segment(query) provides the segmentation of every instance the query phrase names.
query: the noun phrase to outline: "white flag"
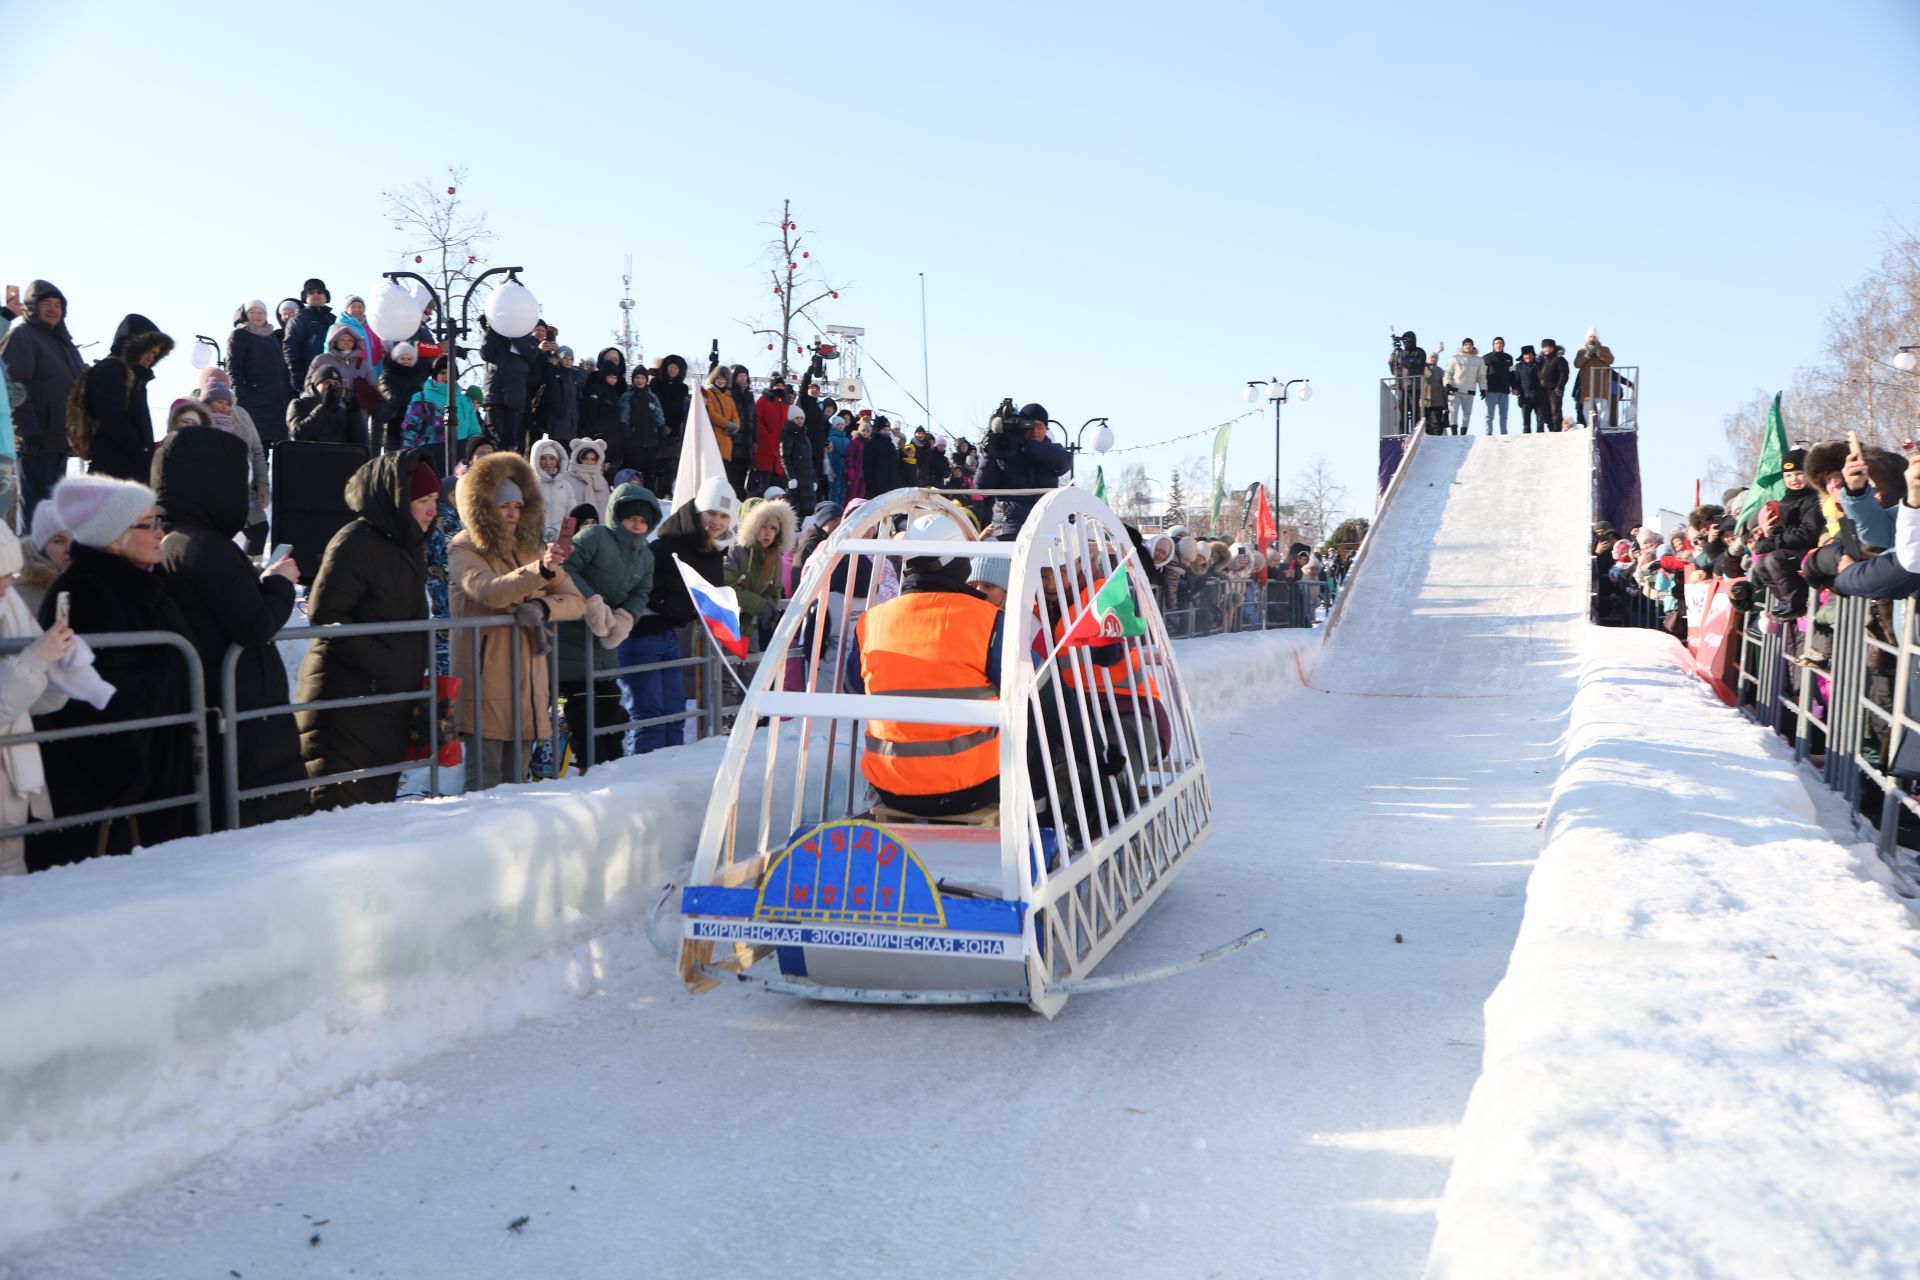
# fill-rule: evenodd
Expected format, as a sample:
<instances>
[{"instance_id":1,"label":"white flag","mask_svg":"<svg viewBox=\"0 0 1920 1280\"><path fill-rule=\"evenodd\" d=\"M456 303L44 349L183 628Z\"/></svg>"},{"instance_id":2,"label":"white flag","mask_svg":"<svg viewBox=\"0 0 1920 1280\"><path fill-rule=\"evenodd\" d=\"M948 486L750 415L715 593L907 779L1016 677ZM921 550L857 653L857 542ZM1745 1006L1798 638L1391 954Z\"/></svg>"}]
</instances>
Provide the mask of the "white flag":
<instances>
[{"instance_id":1,"label":"white flag","mask_svg":"<svg viewBox=\"0 0 1920 1280\"><path fill-rule=\"evenodd\" d=\"M704 392L689 370L690 396L686 427L671 496L671 511L694 501L701 485L708 477L718 476L725 480L725 471L710 418L706 410Z\"/></svg>"}]
</instances>

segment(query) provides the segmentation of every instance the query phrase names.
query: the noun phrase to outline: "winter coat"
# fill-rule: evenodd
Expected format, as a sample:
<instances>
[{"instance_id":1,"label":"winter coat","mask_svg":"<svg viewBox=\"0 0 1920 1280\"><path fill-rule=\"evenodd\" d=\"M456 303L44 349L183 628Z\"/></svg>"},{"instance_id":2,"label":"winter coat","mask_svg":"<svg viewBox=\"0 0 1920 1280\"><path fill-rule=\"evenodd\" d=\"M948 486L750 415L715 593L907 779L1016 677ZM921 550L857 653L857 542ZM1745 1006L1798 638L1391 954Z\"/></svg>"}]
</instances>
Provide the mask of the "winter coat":
<instances>
[{"instance_id":1,"label":"winter coat","mask_svg":"<svg viewBox=\"0 0 1920 1280\"><path fill-rule=\"evenodd\" d=\"M327 349L330 331L337 325L337 319L328 304L304 305L288 325L282 342L284 360L289 376L289 386L303 386L314 359Z\"/></svg>"},{"instance_id":2,"label":"winter coat","mask_svg":"<svg viewBox=\"0 0 1920 1280\"><path fill-rule=\"evenodd\" d=\"M408 448L430 448L436 461L444 456L447 411L450 399L454 409L456 442L470 442L482 434L477 411L470 396L458 390L449 395L450 385L430 377L413 397L400 421L397 441L389 440L389 447Z\"/></svg>"},{"instance_id":3,"label":"winter coat","mask_svg":"<svg viewBox=\"0 0 1920 1280\"><path fill-rule=\"evenodd\" d=\"M920 487L935 488L941 487L947 478L951 465L946 454L930 436L923 441L917 435L914 444L916 454L913 472L913 484Z\"/></svg>"},{"instance_id":4,"label":"winter coat","mask_svg":"<svg viewBox=\"0 0 1920 1280\"><path fill-rule=\"evenodd\" d=\"M735 456L736 441L742 432L742 425L738 418L738 404L728 390L709 387L703 390L707 412L716 440L720 457L725 462L731 462Z\"/></svg>"},{"instance_id":5,"label":"winter coat","mask_svg":"<svg viewBox=\"0 0 1920 1280\"><path fill-rule=\"evenodd\" d=\"M847 432L843 426L834 425L830 427L827 449L828 496L831 501L844 505L848 499L847 470L850 439Z\"/></svg>"},{"instance_id":6,"label":"winter coat","mask_svg":"<svg viewBox=\"0 0 1920 1280\"><path fill-rule=\"evenodd\" d=\"M143 352L157 348L162 358L172 349L173 342L144 316L132 312L120 321L107 358L96 362L86 375L85 397L86 411L96 424L88 471L145 484L150 472L154 435L147 393L154 372L138 363Z\"/></svg>"},{"instance_id":7,"label":"winter coat","mask_svg":"<svg viewBox=\"0 0 1920 1280\"><path fill-rule=\"evenodd\" d=\"M644 616L655 574L655 556L646 534L632 534L620 526L620 520L636 514L646 514L650 531L659 525L661 514L659 501L646 487L628 482L615 489L608 504L605 523L584 530L577 537L564 569L584 597L599 597L608 608L624 610L637 621ZM586 625L581 621L563 622L559 630L559 671L562 682L582 682L585 678ZM619 665L617 651L605 648L593 641L594 669L607 669Z\"/></svg>"},{"instance_id":8,"label":"winter coat","mask_svg":"<svg viewBox=\"0 0 1920 1280\"><path fill-rule=\"evenodd\" d=\"M349 398L357 405L360 393L355 389L356 383L363 384L370 390L377 390L376 382L369 365L366 346L359 330L349 323L341 322L331 327L326 336L326 346L310 365L305 382L311 380L313 371L330 366L339 370ZM335 339L342 334L350 335L358 345L348 354L343 356L334 350Z\"/></svg>"},{"instance_id":9,"label":"winter coat","mask_svg":"<svg viewBox=\"0 0 1920 1280\"><path fill-rule=\"evenodd\" d=\"M499 452L480 459L460 479L455 499L465 528L449 544L449 605L454 618L511 615L522 602L543 601L549 622L580 619L586 602L569 575L542 567L544 515L540 491L528 462L517 454ZM477 737L508 742L515 737L513 720L518 703L519 740L524 744L551 734L547 656L535 642L533 629L516 625L483 630L479 678L480 715ZM526 498L518 528L510 530L501 518L494 498L502 481L511 478ZM464 682L474 678L471 643L453 645L452 672ZM472 700L463 696L459 704L460 732L476 735ZM513 652L519 650L516 686Z\"/></svg>"},{"instance_id":10,"label":"winter coat","mask_svg":"<svg viewBox=\"0 0 1920 1280\"><path fill-rule=\"evenodd\" d=\"M1545 398L1542 403L1549 404L1556 403L1563 397L1570 375L1569 366L1563 354L1557 351L1553 355L1539 361L1539 375L1540 386Z\"/></svg>"},{"instance_id":11,"label":"winter coat","mask_svg":"<svg viewBox=\"0 0 1920 1280\"><path fill-rule=\"evenodd\" d=\"M510 340L488 329L482 343L481 356L487 367L484 382L484 404L523 411L529 407L531 390L530 377L533 361L540 356L538 345L530 335Z\"/></svg>"},{"instance_id":12,"label":"winter coat","mask_svg":"<svg viewBox=\"0 0 1920 1280\"><path fill-rule=\"evenodd\" d=\"M837 501L849 502L866 497L865 456L868 436L855 434L850 436L845 456L846 466L843 495Z\"/></svg>"},{"instance_id":13,"label":"winter coat","mask_svg":"<svg viewBox=\"0 0 1920 1280\"><path fill-rule=\"evenodd\" d=\"M668 516L651 544L656 565L647 604L647 616L638 618L632 634L636 636L660 635L695 621L695 609L682 577L670 561L676 557L695 571L701 578L715 586L723 585L724 553L707 538L694 502L685 502Z\"/></svg>"},{"instance_id":14,"label":"winter coat","mask_svg":"<svg viewBox=\"0 0 1920 1280\"><path fill-rule=\"evenodd\" d=\"M1540 367L1537 361L1529 361L1523 358L1515 362L1512 368L1512 382L1518 403L1524 406L1536 406L1544 403L1540 375Z\"/></svg>"},{"instance_id":15,"label":"winter coat","mask_svg":"<svg viewBox=\"0 0 1920 1280\"><path fill-rule=\"evenodd\" d=\"M773 499L743 505L738 539L724 559L724 585L735 588L743 620L751 619L770 625L784 596L782 577L782 555L794 547L795 523L794 508L783 500ZM758 540L758 531L770 527L776 532L772 546L762 547Z\"/></svg>"},{"instance_id":16,"label":"winter coat","mask_svg":"<svg viewBox=\"0 0 1920 1280\"><path fill-rule=\"evenodd\" d=\"M351 391L343 383L340 390L329 396L321 391L318 380L318 367L303 388L303 394L288 407L288 422L290 437L295 440L348 444L364 444Z\"/></svg>"},{"instance_id":17,"label":"winter coat","mask_svg":"<svg viewBox=\"0 0 1920 1280\"><path fill-rule=\"evenodd\" d=\"M401 426L414 399L424 388L431 376L431 362L418 359L410 368L390 358L383 365L378 378L378 387L382 404L375 416L374 443L376 451L390 451L401 447Z\"/></svg>"},{"instance_id":18,"label":"winter coat","mask_svg":"<svg viewBox=\"0 0 1920 1280\"><path fill-rule=\"evenodd\" d=\"M72 340L65 319L53 327L42 323L34 312L38 302L49 297L66 298L56 287L44 280L33 280L22 300L23 322L11 327L0 342L0 363L4 363L12 405L15 442L19 455L70 456L66 424L68 396L73 383L87 373L87 363Z\"/></svg>"},{"instance_id":19,"label":"winter coat","mask_svg":"<svg viewBox=\"0 0 1920 1280\"><path fill-rule=\"evenodd\" d=\"M1480 355L1456 351L1448 360L1445 369L1445 382L1454 392L1471 393L1485 388L1484 363Z\"/></svg>"},{"instance_id":20,"label":"winter coat","mask_svg":"<svg viewBox=\"0 0 1920 1280\"><path fill-rule=\"evenodd\" d=\"M293 613L294 585L278 574L263 577L233 539L246 524L247 451L238 438L217 429L193 426L174 431L158 447L152 465L152 481L166 533L161 549L166 593L180 611L188 636L200 658L208 708L220 706L223 664L230 645L242 646L235 668L236 706L241 712L290 702L286 669L273 639ZM305 779L298 730L291 713L239 722L231 731L238 734L238 783L243 789ZM304 790L244 802L243 826L305 813L309 799ZM224 771L210 760L208 773L214 784L214 827L224 829Z\"/></svg>"},{"instance_id":21,"label":"winter coat","mask_svg":"<svg viewBox=\"0 0 1920 1280\"><path fill-rule=\"evenodd\" d=\"M580 392L578 414L578 430L580 435L608 441L609 445L618 438L620 423L620 401L630 388L624 357L618 348L609 347L600 352L594 368L589 371ZM605 379L610 374L615 380L610 386Z\"/></svg>"},{"instance_id":22,"label":"winter coat","mask_svg":"<svg viewBox=\"0 0 1920 1280\"><path fill-rule=\"evenodd\" d=\"M530 377L533 389L530 409L536 431L561 443L571 443L578 433L579 403L579 390L572 373L561 362L558 355L544 355L534 363Z\"/></svg>"},{"instance_id":23,"label":"winter coat","mask_svg":"<svg viewBox=\"0 0 1920 1280\"><path fill-rule=\"evenodd\" d=\"M690 390L685 381L687 367L683 358L669 354L656 364L651 389L661 408L663 422L654 453L654 459L678 459L690 407Z\"/></svg>"},{"instance_id":24,"label":"winter coat","mask_svg":"<svg viewBox=\"0 0 1920 1280\"><path fill-rule=\"evenodd\" d=\"M756 453L758 425L755 397L751 389L751 374L745 365L733 365L731 369L729 392L735 402L737 418L741 425L741 435L735 440L735 458L750 464Z\"/></svg>"},{"instance_id":25,"label":"winter coat","mask_svg":"<svg viewBox=\"0 0 1920 1280\"><path fill-rule=\"evenodd\" d=\"M814 463L811 439L803 422L789 418L781 438L781 460L795 508L803 513L810 513L816 498L817 473Z\"/></svg>"},{"instance_id":26,"label":"winter coat","mask_svg":"<svg viewBox=\"0 0 1920 1280\"><path fill-rule=\"evenodd\" d=\"M570 444L568 472L579 495L579 499L560 512L560 517L570 514L574 507L584 504L592 507L603 518L611 494L609 483L600 461L589 463L583 460L583 455L590 450L604 461L608 448L607 441L582 436Z\"/></svg>"},{"instance_id":27,"label":"winter coat","mask_svg":"<svg viewBox=\"0 0 1920 1280\"><path fill-rule=\"evenodd\" d=\"M782 475L783 438L788 418L788 404L769 395L762 395L755 404L755 442L752 469L757 472Z\"/></svg>"},{"instance_id":28,"label":"winter coat","mask_svg":"<svg viewBox=\"0 0 1920 1280\"><path fill-rule=\"evenodd\" d=\"M429 617L424 533L410 514L410 480L425 451L406 450L373 458L354 473L345 490L346 503L357 515L331 538L307 595L307 615L310 625L413 621ZM296 692L300 702L421 690L431 653L427 632L314 639L302 662ZM310 777L398 763L403 759L414 710L411 704L395 703L298 713L302 753ZM395 780L379 778L332 786L314 796L319 807L394 797Z\"/></svg>"},{"instance_id":29,"label":"winter coat","mask_svg":"<svg viewBox=\"0 0 1920 1280\"><path fill-rule=\"evenodd\" d=\"M263 433L263 444L286 439L286 411L293 394L282 342L271 334L254 334L243 323L230 333L227 351L227 371L237 398L238 407L245 409Z\"/></svg>"},{"instance_id":30,"label":"winter coat","mask_svg":"<svg viewBox=\"0 0 1920 1280\"><path fill-rule=\"evenodd\" d=\"M1003 459L989 455L980 465L977 476L978 487L983 490L1053 488L1070 468L1070 458L1064 447L1050 440L1020 439L1016 440L1013 456ZM992 518L1003 534L1018 529L1039 499L1040 494L992 499Z\"/></svg>"},{"instance_id":31,"label":"winter coat","mask_svg":"<svg viewBox=\"0 0 1920 1280\"><path fill-rule=\"evenodd\" d=\"M558 537L560 521L577 506L586 500L570 470L570 461L568 447L544 437L532 445L530 465L544 510L542 536L543 541L551 542ZM552 458L557 464L557 470L550 475L541 464L544 458Z\"/></svg>"},{"instance_id":32,"label":"winter coat","mask_svg":"<svg viewBox=\"0 0 1920 1280\"><path fill-rule=\"evenodd\" d=\"M643 470L651 466L664 424L664 415L658 400L650 389L629 386L620 399L619 416L620 429L617 434L608 438L610 456L607 461L609 472L615 474L624 469Z\"/></svg>"},{"instance_id":33,"label":"winter coat","mask_svg":"<svg viewBox=\"0 0 1920 1280\"><path fill-rule=\"evenodd\" d=\"M1489 394L1508 393L1514 390L1513 370L1515 361L1510 353L1503 351L1492 351L1482 357L1483 369L1483 389Z\"/></svg>"},{"instance_id":34,"label":"winter coat","mask_svg":"<svg viewBox=\"0 0 1920 1280\"><path fill-rule=\"evenodd\" d=\"M1827 520L1821 510L1821 496L1810 484L1798 490L1788 489L1780 500L1780 519L1774 534L1752 537L1751 546L1756 555L1777 551L1803 552L1820 545Z\"/></svg>"},{"instance_id":35,"label":"winter coat","mask_svg":"<svg viewBox=\"0 0 1920 1280\"><path fill-rule=\"evenodd\" d=\"M224 416L214 415L213 427L238 439L247 450L248 466L243 482L248 496L247 525L259 525L267 521L267 509L271 501L268 460L265 445L251 417L243 407L235 405L230 413ZM170 415L168 431L176 429Z\"/></svg>"},{"instance_id":36,"label":"winter coat","mask_svg":"<svg viewBox=\"0 0 1920 1280\"><path fill-rule=\"evenodd\" d=\"M830 427L828 417L820 400L814 393L815 382L811 371L803 375L797 402L803 411L806 431L810 443L817 479L824 465Z\"/></svg>"},{"instance_id":37,"label":"winter coat","mask_svg":"<svg viewBox=\"0 0 1920 1280\"><path fill-rule=\"evenodd\" d=\"M1396 378L1409 378L1424 377L1428 361L1424 350L1416 345L1405 349L1396 351L1389 357L1389 373Z\"/></svg>"},{"instance_id":38,"label":"winter coat","mask_svg":"<svg viewBox=\"0 0 1920 1280\"><path fill-rule=\"evenodd\" d=\"M1574 363L1579 372L1577 379L1577 399L1611 399L1613 395L1613 382L1611 369L1615 359L1609 348L1596 342L1591 346L1584 346L1577 351Z\"/></svg>"},{"instance_id":39,"label":"winter coat","mask_svg":"<svg viewBox=\"0 0 1920 1280\"><path fill-rule=\"evenodd\" d=\"M192 731L180 725L47 742L40 746L54 814L62 816L192 794L195 787ZM56 580L41 606L38 621L43 629L53 624L60 592L70 596L69 624L79 634L158 631L190 636L188 626L168 593L165 572L144 569L117 555L75 543L71 567ZM35 719L36 729L51 730L179 714L190 709L187 665L183 657L169 646L97 649L94 670L117 690L103 711L75 698L59 711ZM37 869L92 857L98 848L99 826L90 823L28 840L28 866ZM155 811L137 816L141 844L148 847L194 831L192 805ZM106 848L109 853L128 852L133 846L128 820L114 820Z\"/></svg>"},{"instance_id":40,"label":"winter coat","mask_svg":"<svg viewBox=\"0 0 1920 1280\"><path fill-rule=\"evenodd\" d=\"M866 442L864 460L865 491L868 496L878 497L902 485L900 457L896 442L890 433L876 428Z\"/></svg>"}]
</instances>

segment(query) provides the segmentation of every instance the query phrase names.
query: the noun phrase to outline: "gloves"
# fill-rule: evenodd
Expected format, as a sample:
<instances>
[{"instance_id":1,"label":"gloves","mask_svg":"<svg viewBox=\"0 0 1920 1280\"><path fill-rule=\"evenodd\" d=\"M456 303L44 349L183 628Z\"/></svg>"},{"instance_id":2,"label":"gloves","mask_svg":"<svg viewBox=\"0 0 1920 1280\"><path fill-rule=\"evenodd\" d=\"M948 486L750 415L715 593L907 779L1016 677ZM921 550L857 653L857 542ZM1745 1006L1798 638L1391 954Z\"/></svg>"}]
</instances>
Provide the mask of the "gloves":
<instances>
[{"instance_id":1,"label":"gloves","mask_svg":"<svg viewBox=\"0 0 1920 1280\"><path fill-rule=\"evenodd\" d=\"M550 650L550 639L546 628L549 612L544 601L536 599L523 602L515 606L512 614L516 625L530 632L529 640L535 655L544 655Z\"/></svg>"},{"instance_id":2,"label":"gloves","mask_svg":"<svg viewBox=\"0 0 1920 1280\"><path fill-rule=\"evenodd\" d=\"M626 609L612 609L609 631L598 640L602 647L609 650L616 650L630 636L635 623L633 616Z\"/></svg>"},{"instance_id":3,"label":"gloves","mask_svg":"<svg viewBox=\"0 0 1920 1280\"><path fill-rule=\"evenodd\" d=\"M605 637L612 625L612 610L607 606L602 597L596 595L587 599L584 615L584 620L589 631L597 637Z\"/></svg>"}]
</instances>

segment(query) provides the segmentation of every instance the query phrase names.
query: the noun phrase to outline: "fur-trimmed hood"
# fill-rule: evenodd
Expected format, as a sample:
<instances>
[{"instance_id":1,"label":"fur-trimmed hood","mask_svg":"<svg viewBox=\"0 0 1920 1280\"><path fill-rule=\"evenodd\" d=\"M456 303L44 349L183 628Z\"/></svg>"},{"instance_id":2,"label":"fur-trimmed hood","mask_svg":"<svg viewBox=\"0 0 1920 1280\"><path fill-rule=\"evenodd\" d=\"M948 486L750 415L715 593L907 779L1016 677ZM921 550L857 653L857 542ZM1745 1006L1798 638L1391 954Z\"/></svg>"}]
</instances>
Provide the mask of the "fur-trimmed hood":
<instances>
[{"instance_id":1,"label":"fur-trimmed hood","mask_svg":"<svg viewBox=\"0 0 1920 1280\"><path fill-rule=\"evenodd\" d=\"M544 478L545 474L539 470L539 460L544 456L552 456L558 465L553 475L553 480L567 475L570 460L567 446L544 436L531 447L530 465Z\"/></svg>"},{"instance_id":2,"label":"fur-trimmed hood","mask_svg":"<svg viewBox=\"0 0 1920 1280\"><path fill-rule=\"evenodd\" d=\"M110 347L109 356L120 358L130 364L148 349L157 347L159 353L155 363L173 350L174 341L146 317L137 313L128 313L117 328Z\"/></svg>"},{"instance_id":3,"label":"fur-trimmed hood","mask_svg":"<svg viewBox=\"0 0 1920 1280\"><path fill-rule=\"evenodd\" d=\"M541 488L528 461L517 453L503 452L490 453L472 464L459 481L455 493L456 508L468 535L488 559L521 565L535 560L541 552L545 505ZM498 511L496 495L503 480L511 479L522 491L523 510L517 530L510 534Z\"/></svg>"},{"instance_id":4,"label":"fur-trimmed hood","mask_svg":"<svg viewBox=\"0 0 1920 1280\"><path fill-rule=\"evenodd\" d=\"M770 524L777 530L773 550L776 554L794 547L796 535L796 519L792 506L783 499L749 501L743 508L735 541L738 545L756 547L758 530Z\"/></svg>"},{"instance_id":5,"label":"fur-trimmed hood","mask_svg":"<svg viewBox=\"0 0 1920 1280\"><path fill-rule=\"evenodd\" d=\"M353 324L343 320L335 323L328 329L322 354L332 354L339 358L338 353L334 352L334 342L340 334L345 333L353 337L355 344L354 354L365 357L367 349L365 341L361 333Z\"/></svg>"}]
</instances>

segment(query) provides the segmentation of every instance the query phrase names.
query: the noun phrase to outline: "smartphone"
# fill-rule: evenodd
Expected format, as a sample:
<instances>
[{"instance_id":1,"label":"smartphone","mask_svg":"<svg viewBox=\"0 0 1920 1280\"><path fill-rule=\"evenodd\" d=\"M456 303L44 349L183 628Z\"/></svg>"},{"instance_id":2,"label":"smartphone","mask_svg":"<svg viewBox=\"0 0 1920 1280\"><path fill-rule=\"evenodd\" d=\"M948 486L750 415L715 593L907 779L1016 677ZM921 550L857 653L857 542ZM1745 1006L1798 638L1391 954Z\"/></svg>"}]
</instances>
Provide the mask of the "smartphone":
<instances>
[{"instance_id":1,"label":"smartphone","mask_svg":"<svg viewBox=\"0 0 1920 1280\"><path fill-rule=\"evenodd\" d=\"M7 306L17 312L19 308L21 295L19 285L6 285L5 298Z\"/></svg>"},{"instance_id":2,"label":"smartphone","mask_svg":"<svg viewBox=\"0 0 1920 1280\"><path fill-rule=\"evenodd\" d=\"M67 624L70 610L70 592L62 591L56 596L56 620L61 624Z\"/></svg>"},{"instance_id":3,"label":"smartphone","mask_svg":"<svg viewBox=\"0 0 1920 1280\"><path fill-rule=\"evenodd\" d=\"M272 549L265 563L265 568L269 570L292 555L294 549L292 544L277 544Z\"/></svg>"},{"instance_id":4,"label":"smartphone","mask_svg":"<svg viewBox=\"0 0 1920 1280\"><path fill-rule=\"evenodd\" d=\"M1856 457L1864 457L1856 431L1850 429L1847 433L1851 454Z\"/></svg>"},{"instance_id":5,"label":"smartphone","mask_svg":"<svg viewBox=\"0 0 1920 1280\"><path fill-rule=\"evenodd\" d=\"M571 556L573 549L573 536L577 528L577 520L571 516L567 516L561 521L556 543L566 555Z\"/></svg>"}]
</instances>

